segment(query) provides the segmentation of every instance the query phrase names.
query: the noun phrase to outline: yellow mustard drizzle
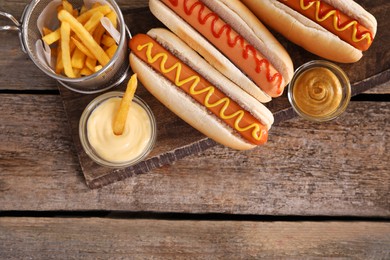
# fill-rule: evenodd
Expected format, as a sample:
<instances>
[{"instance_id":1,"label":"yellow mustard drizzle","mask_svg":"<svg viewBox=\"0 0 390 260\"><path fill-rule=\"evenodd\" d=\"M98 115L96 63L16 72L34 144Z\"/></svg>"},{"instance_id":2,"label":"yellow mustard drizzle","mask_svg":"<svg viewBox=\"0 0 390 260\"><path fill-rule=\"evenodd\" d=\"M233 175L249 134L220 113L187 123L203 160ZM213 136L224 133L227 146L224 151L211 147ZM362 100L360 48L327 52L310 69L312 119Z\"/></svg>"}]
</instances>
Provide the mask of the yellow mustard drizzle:
<instances>
[{"instance_id":1,"label":"yellow mustard drizzle","mask_svg":"<svg viewBox=\"0 0 390 260\"><path fill-rule=\"evenodd\" d=\"M338 31L343 31L347 29L353 25L352 41L357 42L361 41L365 39L367 40L369 44L372 42L372 38L370 34L371 33L364 33L360 38L357 38L357 27L358 21L354 20L350 22L343 27L339 28L338 23L337 10L332 10L327 13L322 19L319 17L320 9L320 1L315 1L309 2L307 6L305 6L304 1L305 0L300 0L300 5L303 10L306 10L310 8L315 4L316 12L316 20L320 22L322 22L329 18L329 17L333 15L333 24L334 28Z\"/></svg>"},{"instance_id":2,"label":"yellow mustard drizzle","mask_svg":"<svg viewBox=\"0 0 390 260\"><path fill-rule=\"evenodd\" d=\"M190 95L198 95L207 92L204 103L207 108L215 107L223 103L224 103L219 113L220 118L227 120L236 117L234 124L234 128L239 132L243 132L253 128L252 133L252 137L256 140L261 140L263 133L259 124L253 123L243 128L239 126L245 112L242 110L237 111L230 115L225 115L225 112L231 102L229 98L225 97L226 98L221 99L214 103L209 102L210 98L215 91L215 87L211 86L202 89L197 91L195 88L199 84L200 80L199 76L194 75L187 78L183 80L180 80L182 66L179 62L175 63L172 67L166 68L165 66L168 56L166 53L157 53L153 58L152 55L153 42L149 42L145 44L137 46L137 50L141 51L145 48L147 48L146 52L146 56L149 63L154 63L161 57L160 68L161 72L166 74L176 69L175 80L175 84L179 87L193 80L193 82L190 88Z\"/></svg>"}]
</instances>

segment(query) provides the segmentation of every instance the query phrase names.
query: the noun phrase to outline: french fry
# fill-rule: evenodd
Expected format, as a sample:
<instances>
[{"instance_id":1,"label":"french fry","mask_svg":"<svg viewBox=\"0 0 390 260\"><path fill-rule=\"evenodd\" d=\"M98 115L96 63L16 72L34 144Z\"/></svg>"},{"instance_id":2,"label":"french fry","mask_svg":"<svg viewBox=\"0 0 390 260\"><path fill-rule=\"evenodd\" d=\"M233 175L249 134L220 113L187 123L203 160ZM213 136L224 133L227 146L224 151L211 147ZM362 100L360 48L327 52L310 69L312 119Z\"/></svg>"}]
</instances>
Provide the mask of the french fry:
<instances>
[{"instance_id":1,"label":"french fry","mask_svg":"<svg viewBox=\"0 0 390 260\"><path fill-rule=\"evenodd\" d=\"M76 48L73 53L71 60L72 67L76 69L82 69L84 66L86 58L86 56L80 49Z\"/></svg>"},{"instance_id":2,"label":"french fry","mask_svg":"<svg viewBox=\"0 0 390 260\"><path fill-rule=\"evenodd\" d=\"M43 27L42 30L43 35L45 36L53 32L52 30L46 27ZM57 57L57 48L55 47L51 47L51 56L56 57Z\"/></svg>"},{"instance_id":3,"label":"french fry","mask_svg":"<svg viewBox=\"0 0 390 260\"><path fill-rule=\"evenodd\" d=\"M46 27L43 27L42 29L44 37L45 36L53 32L53 31Z\"/></svg>"},{"instance_id":4,"label":"french fry","mask_svg":"<svg viewBox=\"0 0 390 260\"><path fill-rule=\"evenodd\" d=\"M75 51L76 46L74 42L72 41L70 41L70 52L73 53L74 49Z\"/></svg>"},{"instance_id":5,"label":"french fry","mask_svg":"<svg viewBox=\"0 0 390 260\"><path fill-rule=\"evenodd\" d=\"M59 29L57 30L45 35L42 39L44 41L49 45L53 44L54 43L60 39L61 38L61 34Z\"/></svg>"},{"instance_id":6,"label":"french fry","mask_svg":"<svg viewBox=\"0 0 390 260\"><path fill-rule=\"evenodd\" d=\"M63 10L61 10L58 14L58 18L62 23L67 22L70 26L70 27L75 33L79 38L81 41L94 56L99 62L102 66L104 66L108 63L110 59L99 44L97 44L95 40L93 38L83 26L79 21L70 14L67 12Z\"/></svg>"},{"instance_id":7,"label":"french fry","mask_svg":"<svg viewBox=\"0 0 390 260\"><path fill-rule=\"evenodd\" d=\"M103 68L101 65L99 65L95 67L94 70L96 72L97 72Z\"/></svg>"},{"instance_id":8,"label":"french fry","mask_svg":"<svg viewBox=\"0 0 390 260\"><path fill-rule=\"evenodd\" d=\"M83 52L86 56L90 58L95 59L94 55L79 41L74 37L71 37L72 40L78 49Z\"/></svg>"},{"instance_id":9,"label":"french fry","mask_svg":"<svg viewBox=\"0 0 390 260\"><path fill-rule=\"evenodd\" d=\"M55 72L58 74L61 74L64 68L63 66L62 59L62 54L61 45L59 44L57 48L57 56Z\"/></svg>"},{"instance_id":10,"label":"french fry","mask_svg":"<svg viewBox=\"0 0 390 260\"><path fill-rule=\"evenodd\" d=\"M88 67L83 67L80 72L80 75L83 76L88 76L92 74L93 74L93 70L92 72Z\"/></svg>"},{"instance_id":11,"label":"french fry","mask_svg":"<svg viewBox=\"0 0 390 260\"><path fill-rule=\"evenodd\" d=\"M94 71L95 68L97 63L97 60L94 58L87 57L86 61L85 62L85 66L92 71Z\"/></svg>"},{"instance_id":12,"label":"french fry","mask_svg":"<svg viewBox=\"0 0 390 260\"><path fill-rule=\"evenodd\" d=\"M104 46L109 47L110 47L115 44L116 44L115 40L110 36L105 34L102 37L101 42Z\"/></svg>"},{"instance_id":13,"label":"french fry","mask_svg":"<svg viewBox=\"0 0 390 260\"><path fill-rule=\"evenodd\" d=\"M114 44L105 51L106 53L109 57L111 59L114 55L117 50L118 46L115 44Z\"/></svg>"},{"instance_id":14,"label":"french fry","mask_svg":"<svg viewBox=\"0 0 390 260\"><path fill-rule=\"evenodd\" d=\"M115 135L122 135L124 130L128 114L132 100L134 97L135 92L137 87L137 74L133 74L128 82L126 90L120 104L120 106L114 118L113 131Z\"/></svg>"},{"instance_id":15,"label":"french fry","mask_svg":"<svg viewBox=\"0 0 390 260\"><path fill-rule=\"evenodd\" d=\"M93 34L93 37L98 44L101 45L102 36L104 35L105 31L105 29L101 23L99 23Z\"/></svg>"},{"instance_id":16,"label":"french fry","mask_svg":"<svg viewBox=\"0 0 390 260\"><path fill-rule=\"evenodd\" d=\"M101 18L105 17L104 16L102 13L98 12L95 12L85 24L84 27L90 34L94 34L93 33L96 28L100 23Z\"/></svg>"},{"instance_id":17,"label":"french fry","mask_svg":"<svg viewBox=\"0 0 390 260\"><path fill-rule=\"evenodd\" d=\"M64 20L61 24L60 30L61 34L61 44L62 58L62 62L64 67L64 71L65 75L71 78L75 78L75 75L72 66L71 62L70 41L70 32L71 28L69 23L65 21ZM68 12L63 10L60 12L64 12Z\"/></svg>"},{"instance_id":18,"label":"french fry","mask_svg":"<svg viewBox=\"0 0 390 260\"><path fill-rule=\"evenodd\" d=\"M65 10L69 12L71 14L73 14L73 8L72 4L67 1L68 0L63 0L62 2L63 10Z\"/></svg>"},{"instance_id":19,"label":"french fry","mask_svg":"<svg viewBox=\"0 0 390 260\"><path fill-rule=\"evenodd\" d=\"M90 18L93 14L97 12L101 12L104 15L106 15L111 12L111 8L107 5L103 5L105 6L98 6L87 11L86 11L77 18L77 19L81 24L85 24Z\"/></svg>"},{"instance_id":20,"label":"french fry","mask_svg":"<svg viewBox=\"0 0 390 260\"><path fill-rule=\"evenodd\" d=\"M81 76L80 73L81 69L73 69L74 73L76 78L79 78Z\"/></svg>"}]
</instances>

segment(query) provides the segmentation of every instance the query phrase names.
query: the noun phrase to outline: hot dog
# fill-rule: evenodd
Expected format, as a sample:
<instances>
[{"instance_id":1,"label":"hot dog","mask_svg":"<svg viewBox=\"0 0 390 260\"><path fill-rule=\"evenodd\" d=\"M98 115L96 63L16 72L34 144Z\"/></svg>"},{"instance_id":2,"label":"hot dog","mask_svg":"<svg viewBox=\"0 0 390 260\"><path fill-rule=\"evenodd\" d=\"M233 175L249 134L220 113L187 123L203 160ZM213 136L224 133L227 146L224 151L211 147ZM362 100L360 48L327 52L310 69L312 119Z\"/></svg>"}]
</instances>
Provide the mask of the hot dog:
<instances>
[{"instance_id":1,"label":"hot dog","mask_svg":"<svg viewBox=\"0 0 390 260\"><path fill-rule=\"evenodd\" d=\"M185 121L201 132L218 142L234 149L243 150L250 149L267 142L268 132L274 120L271 112L261 103L225 77L208 63L180 39L172 33L165 29L152 29L146 34L137 34L129 42L131 51L130 62L132 70L137 73L139 79L146 88L162 103Z\"/></svg>"},{"instance_id":2,"label":"hot dog","mask_svg":"<svg viewBox=\"0 0 390 260\"><path fill-rule=\"evenodd\" d=\"M223 74L261 102L269 102L271 98L280 96L293 75L293 67L291 59L283 47L250 11L239 1L229 0L149 0L149 6L152 13L177 35Z\"/></svg>"},{"instance_id":3,"label":"hot dog","mask_svg":"<svg viewBox=\"0 0 390 260\"><path fill-rule=\"evenodd\" d=\"M242 0L261 20L293 42L311 52L324 58L338 62L351 63L360 60L363 54L371 45L376 33L377 23L375 18L362 7L352 0L345 0L341 1L331 0L255 0Z\"/></svg>"}]
</instances>

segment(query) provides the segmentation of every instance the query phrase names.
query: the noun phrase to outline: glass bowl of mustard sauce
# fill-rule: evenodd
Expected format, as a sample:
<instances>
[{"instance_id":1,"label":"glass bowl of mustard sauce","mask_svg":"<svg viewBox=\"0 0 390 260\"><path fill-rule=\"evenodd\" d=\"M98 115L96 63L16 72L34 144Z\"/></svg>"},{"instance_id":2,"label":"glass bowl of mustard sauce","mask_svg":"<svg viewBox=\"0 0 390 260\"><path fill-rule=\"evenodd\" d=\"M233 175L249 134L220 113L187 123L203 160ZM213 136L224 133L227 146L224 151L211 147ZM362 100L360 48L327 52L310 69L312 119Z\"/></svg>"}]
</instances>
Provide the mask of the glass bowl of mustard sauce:
<instances>
[{"instance_id":1,"label":"glass bowl of mustard sauce","mask_svg":"<svg viewBox=\"0 0 390 260\"><path fill-rule=\"evenodd\" d=\"M124 131L122 135L115 135L113 132L113 125L114 119L124 93L117 91L113 91L100 95L89 103L83 112L79 124L79 134L81 143L87 155L94 161L100 165L113 168L125 168L136 164L144 159L150 152L153 148L156 140L157 131L156 120L150 108L141 98L134 96L128 114Z\"/></svg>"},{"instance_id":2,"label":"glass bowl of mustard sauce","mask_svg":"<svg viewBox=\"0 0 390 260\"><path fill-rule=\"evenodd\" d=\"M349 79L345 72L338 66L330 62L322 60L315 60L304 64L296 70L288 88L288 99L294 110L301 117L314 122L324 122L334 119L344 112L348 105L351 97L351 88Z\"/></svg>"}]
</instances>

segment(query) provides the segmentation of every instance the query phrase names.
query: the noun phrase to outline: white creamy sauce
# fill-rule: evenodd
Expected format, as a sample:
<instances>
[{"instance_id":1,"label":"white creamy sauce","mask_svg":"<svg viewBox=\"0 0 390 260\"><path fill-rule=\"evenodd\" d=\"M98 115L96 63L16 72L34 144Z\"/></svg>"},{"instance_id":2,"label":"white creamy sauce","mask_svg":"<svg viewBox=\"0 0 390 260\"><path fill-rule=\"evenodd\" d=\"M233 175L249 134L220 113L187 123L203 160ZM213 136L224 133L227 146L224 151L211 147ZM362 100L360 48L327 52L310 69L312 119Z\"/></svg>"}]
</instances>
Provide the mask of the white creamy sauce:
<instances>
[{"instance_id":1,"label":"white creamy sauce","mask_svg":"<svg viewBox=\"0 0 390 260\"><path fill-rule=\"evenodd\" d=\"M140 155L145 149L151 137L152 132L150 119L146 111L141 106L134 102L131 104L124 131L122 135L115 135L113 132L113 123L116 112L119 108L121 98L110 98L98 106L92 113L87 122L87 133L89 142L99 156L108 161L116 163L128 161L133 159Z\"/></svg>"}]
</instances>

